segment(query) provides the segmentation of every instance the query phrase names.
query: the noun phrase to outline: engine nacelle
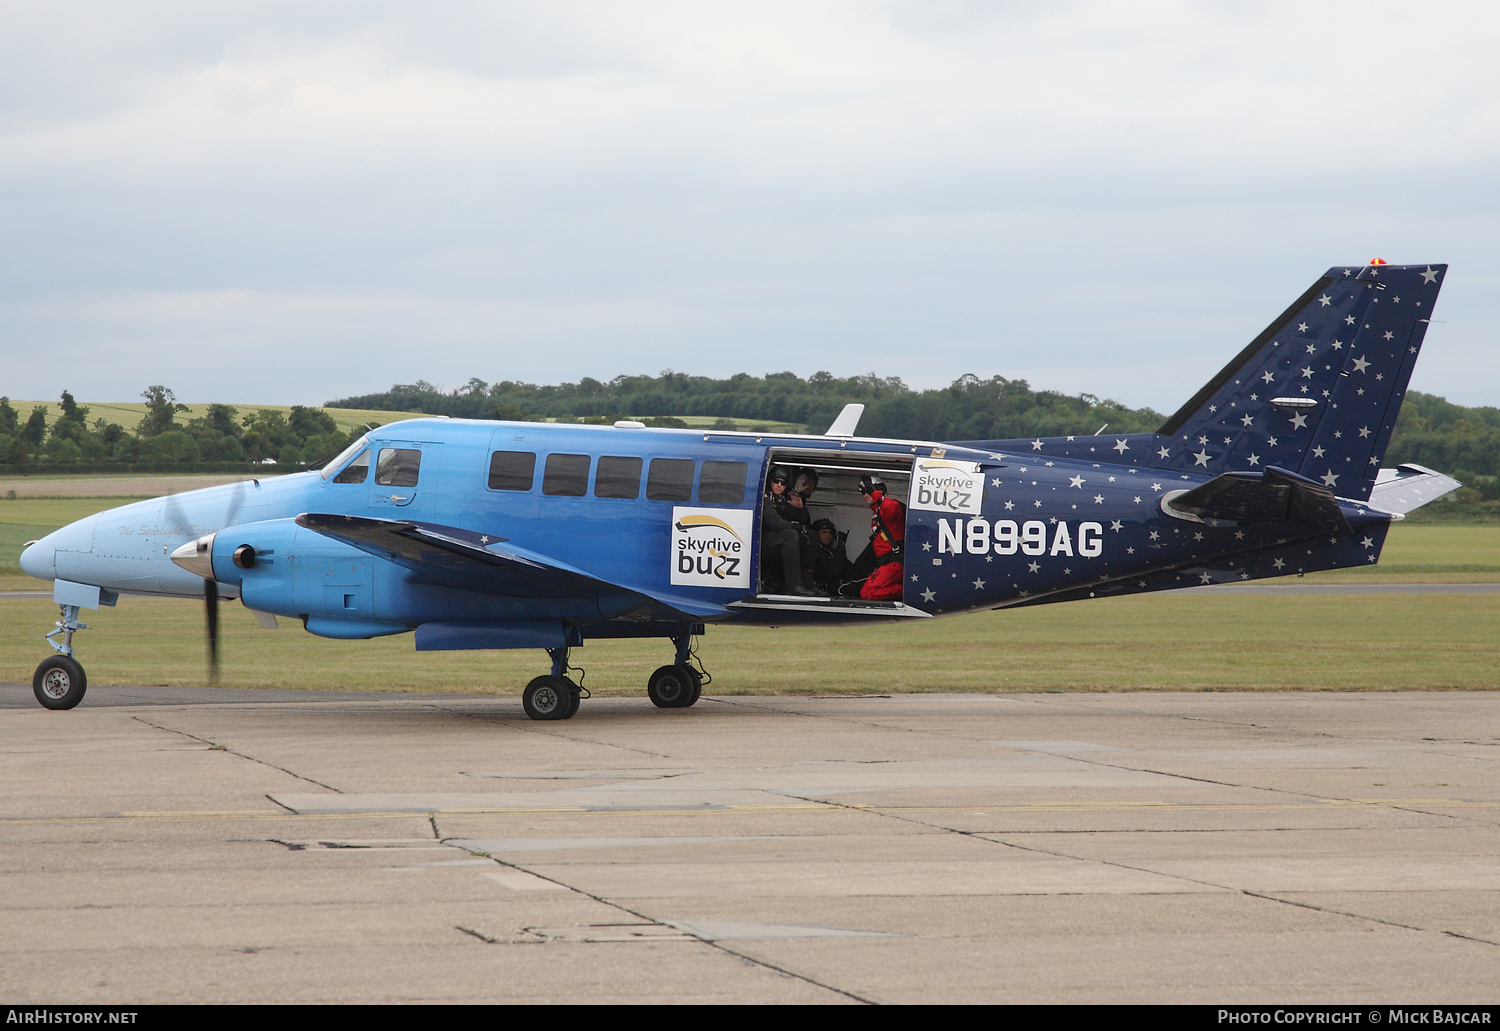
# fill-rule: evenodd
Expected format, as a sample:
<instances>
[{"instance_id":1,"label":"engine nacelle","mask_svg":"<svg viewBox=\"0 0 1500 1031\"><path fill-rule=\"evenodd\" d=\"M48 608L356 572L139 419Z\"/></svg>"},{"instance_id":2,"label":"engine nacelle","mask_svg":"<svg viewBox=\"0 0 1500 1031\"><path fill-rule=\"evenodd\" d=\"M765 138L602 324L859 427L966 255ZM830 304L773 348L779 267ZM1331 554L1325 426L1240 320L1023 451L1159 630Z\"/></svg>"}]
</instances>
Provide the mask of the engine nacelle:
<instances>
[{"instance_id":1,"label":"engine nacelle","mask_svg":"<svg viewBox=\"0 0 1500 1031\"><path fill-rule=\"evenodd\" d=\"M346 620L362 629L350 636L364 637L410 629L410 625L380 620L381 613L375 612L373 558L362 551L315 532L299 527L293 519L278 519L227 527L214 534L210 545L213 579L237 587L247 608L290 617L308 617L323 628L332 620Z\"/></svg>"}]
</instances>

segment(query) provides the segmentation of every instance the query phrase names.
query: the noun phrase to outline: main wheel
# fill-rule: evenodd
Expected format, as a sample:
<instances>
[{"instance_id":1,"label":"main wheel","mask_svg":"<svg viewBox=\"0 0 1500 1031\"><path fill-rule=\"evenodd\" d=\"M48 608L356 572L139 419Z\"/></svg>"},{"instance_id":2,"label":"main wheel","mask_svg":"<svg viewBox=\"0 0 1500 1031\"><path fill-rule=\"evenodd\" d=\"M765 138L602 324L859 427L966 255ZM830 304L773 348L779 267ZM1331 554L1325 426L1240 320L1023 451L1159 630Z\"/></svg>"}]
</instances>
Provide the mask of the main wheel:
<instances>
[{"instance_id":1,"label":"main wheel","mask_svg":"<svg viewBox=\"0 0 1500 1031\"><path fill-rule=\"evenodd\" d=\"M703 683L702 676L696 668L684 665L678 668L684 670L691 684L692 690L687 700L682 703L682 707L689 707L695 704L701 696Z\"/></svg>"},{"instance_id":2,"label":"main wheel","mask_svg":"<svg viewBox=\"0 0 1500 1031\"><path fill-rule=\"evenodd\" d=\"M569 718L577 708L577 694L571 683L564 678L545 675L536 678L529 683L523 693L523 707L527 715L534 720L560 720Z\"/></svg>"},{"instance_id":3,"label":"main wheel","mask_svg":"<svg viewBox=\"0 0 1500 1031\"><path fill-rule=\"evenodd\" d=\"M656 706L666 708L686 707L696 700L694 689L697 679L694 671L683 665L667 665L656 670L648 681L647 690L649 698Z\"/></svg>"},{"instance_id":4,"label":"main wheel","mask_svg":"<svg viewBox=\"0 0 1500 1031\"><path fill-rule=\"evenodd\" d=\"M64 710L74 708L84 698L87 684L86 675L81 665L70 656L56 655L43 661L37 668L33 677L34 695L42 706L54 710Z\"/></svg>"},{"instance_id":5,"label":"main wheel","mask_svg":"<svg viewBox=\"0 0 1500 1031\"><path fill-rule=\"evenodd\" d=\"M563 678L564 682L569 690L570 704L567 714L564 718L571 718L577 714L580 706L582 693L580 688L570 680Z\"/></svg>"}]
</instances>

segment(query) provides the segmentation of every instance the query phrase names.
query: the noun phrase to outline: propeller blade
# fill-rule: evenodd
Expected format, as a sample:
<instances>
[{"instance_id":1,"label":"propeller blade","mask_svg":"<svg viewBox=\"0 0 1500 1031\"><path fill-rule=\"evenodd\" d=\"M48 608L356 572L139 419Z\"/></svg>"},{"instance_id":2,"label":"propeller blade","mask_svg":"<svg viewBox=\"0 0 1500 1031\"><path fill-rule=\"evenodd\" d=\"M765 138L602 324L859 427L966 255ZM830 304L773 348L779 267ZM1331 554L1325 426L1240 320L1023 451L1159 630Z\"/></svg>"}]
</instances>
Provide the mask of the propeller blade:
<instances>
[{"instance_id":1,"label":"propeller blade","mask_svg":"<svg viewBox=\"0 0 1500 1031\"><path fill-rule=\"evenodd\" d=\"M210 683L217 682L218 666L218 650L219 616L218 605L219 599L217 582L209 579L204 581L205 612Z\"/></svg>"}]
</instances>

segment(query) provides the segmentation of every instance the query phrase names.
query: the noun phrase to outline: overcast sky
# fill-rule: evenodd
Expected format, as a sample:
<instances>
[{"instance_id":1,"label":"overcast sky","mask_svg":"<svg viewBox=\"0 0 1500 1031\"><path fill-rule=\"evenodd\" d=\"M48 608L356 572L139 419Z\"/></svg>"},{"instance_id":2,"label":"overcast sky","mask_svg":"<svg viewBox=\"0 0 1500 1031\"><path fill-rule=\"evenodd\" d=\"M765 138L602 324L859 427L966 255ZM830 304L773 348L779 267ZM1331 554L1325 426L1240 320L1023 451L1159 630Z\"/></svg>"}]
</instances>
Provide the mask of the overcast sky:
<instances>
[{"instance_id":1,"label":"overcast sky","mask_svg":"<svg viewBox=\"0 0 1500 1031\"><path fill-rule=\"evenodd\" d=\"M472 377L552 382L639 373L877 372L925 388L974 372L1172 411L1329 266L1383 259L1452 265L1412 386L1467 404L1500 404L1500 175L1500 8L1484 3L1279 3L685 2L407 3L68 3L0 5L0 394L126 401L159 382L185 400L309 404L423 378L451 390Z\"/></svg>"}]
</instances>

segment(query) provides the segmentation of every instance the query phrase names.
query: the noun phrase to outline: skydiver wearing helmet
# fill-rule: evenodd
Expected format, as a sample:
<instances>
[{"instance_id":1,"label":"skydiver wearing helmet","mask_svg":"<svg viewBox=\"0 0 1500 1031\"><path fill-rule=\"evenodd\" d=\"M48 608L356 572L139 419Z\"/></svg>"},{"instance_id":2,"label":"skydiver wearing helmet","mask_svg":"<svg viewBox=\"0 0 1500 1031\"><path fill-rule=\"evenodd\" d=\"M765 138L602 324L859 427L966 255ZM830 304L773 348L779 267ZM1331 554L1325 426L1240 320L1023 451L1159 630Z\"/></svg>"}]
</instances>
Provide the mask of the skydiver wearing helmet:
<instances>
[{"instance_id":1,"label":"skydiver wearing helmet","mask_svg":"<svg viewBox=\"0 0 1500 1031\"><path fill-rule=\"evenodd\" d=\"M772 568L773 556L779 556L782 575L782 589L787 593L808 597L816 596L817 592L801 584L801 569L802 535L798 528L810 524L810 518L801 496L790 490L792 477L784 467L777 466L772 468L769 486L764 498L762 520L762 580L766 581L765 571Z\"/></svg>"},{"instance_id":2,"label":"skydiver wearing helmet","mask_svg":"<svg viewBox=\"0 0 1500 1031\"><path fill-rule=\"evenodd\" d=\"M887 496L885 482L869 475L862 475L859 482L859 492L872 511L870 543L853 564L853 575L864 579L847 583L840 593L854 594L856 586L859 598L866 600L900 600L903 595L903 559L905 528L905 506L895 499Z\"/></svg>"}]
</instances>

